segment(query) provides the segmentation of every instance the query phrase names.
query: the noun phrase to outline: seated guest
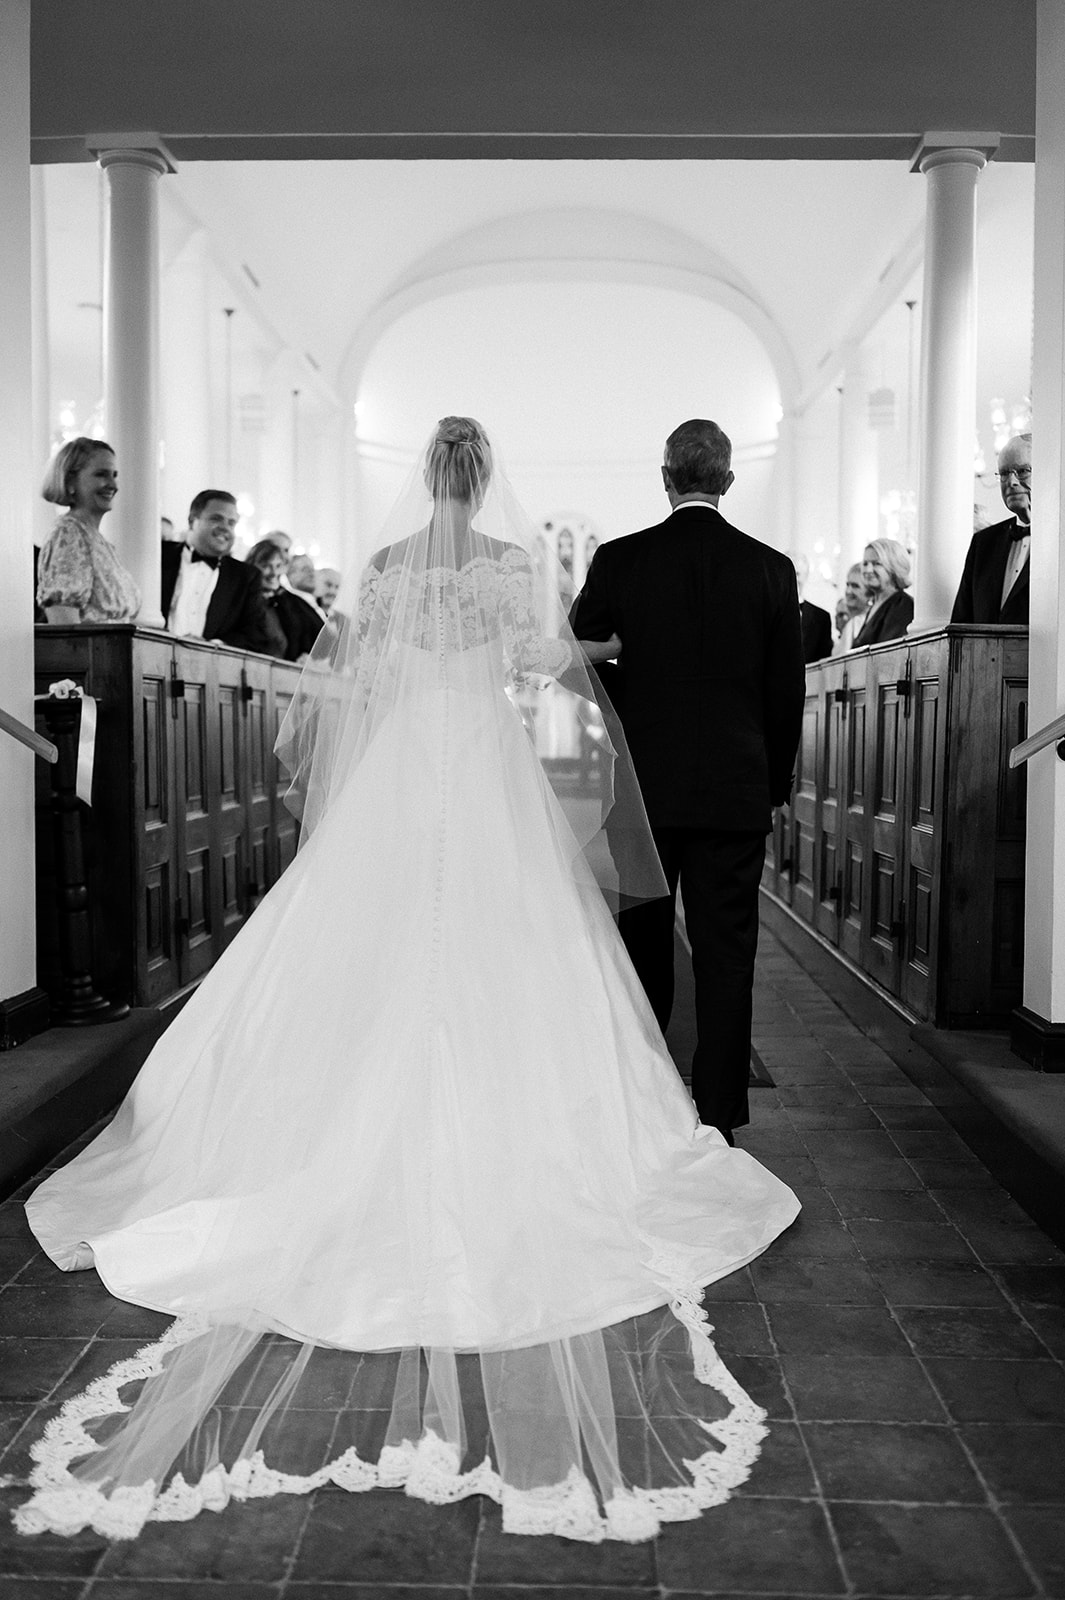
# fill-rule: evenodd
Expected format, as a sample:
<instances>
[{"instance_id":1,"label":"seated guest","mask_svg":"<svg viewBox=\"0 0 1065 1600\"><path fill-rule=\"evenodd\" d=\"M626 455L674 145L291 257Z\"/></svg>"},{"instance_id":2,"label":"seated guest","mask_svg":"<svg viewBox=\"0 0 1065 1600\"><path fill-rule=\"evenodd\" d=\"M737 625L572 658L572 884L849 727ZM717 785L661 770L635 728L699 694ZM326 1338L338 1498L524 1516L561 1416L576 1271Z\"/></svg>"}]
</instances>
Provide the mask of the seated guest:
<instances>
[{"instance_id":1,"label":"seated guest","mask_svg":"<svg viewBox=\"0 0 1065 1600\"><path fill-rule=\"evenodd\" d=\"M230 556L239 517L234 496L225 491L209 489L197 494L189 509L189 525L181 543L163 542L161 606L169 631L180 636L215 640L238 649L270 653L260 575L256 570Z\"/></svg>"},{"instance_id":2,"label":"seated guest","mask_svg":"<svg viewBox=\"0 0 1065 1600\"><path fill-rule=\"evenodd\" d=\"M342 582L342 575L337 569L324 567L316 569L315 590L319 608L325 613L328 623L337 633L349 619L346 614L335 606Z\"/></svg>"},{"instance_id":3,"label":"seated guest","mask_svg":"<svg viewBox=\"0 0 1065 1600\"><path fill-rule=\"evenodd\" d=\"M313 605L323 624L328 620L327 612L320 607L316 594L316 572L312 558L306 553L300 552L290 556L287 568L288 585L291 590L299 595L309 604Z\"/></svg>"},{"instance_id":4,"label":"seated guest","mask_svg":"<svg viewBox=\"0 0 1065 1600\"><path fill-rule=\"evenodd\" d=\"M247 553L246 562L259 572L265 609L265 618L269 642L268 653L280 659L287 659L288 640L277 609L277 597L282 591L282 582L286 564L284 556L270 536L255 543Z\"/></svg>"},{"instance_id":5,"label":"seated guest","mask_svg":"<svg viewBox=\"0 0 1065 1600\"><path fill-rule=\"evenodd\" d=\"M310 606L302 596L283 586L285 558L271 536L257 542L248 553L247 563L259 572L271 630L271 651L283 659L303 663L324 625L315 607Z\"/></svg>"},{"instance_id":6,"label":"seated guest","mask_svg":"<svg viewBox=\"0 0 1065 1600\"><path fill-rule=\"evenodd\" d=\"M342 582L342 578L339 570L328 567L316 568L315 579L315 595L320 608L328 618L332 615Z\"/></svg>"},{"instance_id":7,"label":"seated guest","mask_svg":"<svg viewBox=\"0 0 1065 1600\"><path fill-rule=\"evenodd\" d=\"M885 538L872 541L864 550L861 567L862 581L871 604L864 621L854 640L854 648L905 636L908 625L913 620L914 608L912 597L905 591L911 577L911 563L909 554L900 542Z\"/></svg>"},{"instance_id":8,"label":"seated guest","mask_svg":"<svg viewBox=\"0 0 1065 1600\"><path fill-rule=\"evenodd\" d=\"M280 549L286 569L292 551L293 543L293 537L283 530L277 529L267 533L264 537ZM283 573L282 586L288 587L287 575Z\"/></svg>"},{"instance_id":9,"label":"seated guest","mask_svg":"<svg viewBox=\"0 0 1065 1600\"><path fill-rule=\"evenodd\" d=\"M854 641L864 622L869 604L862 578L862 566L859 561L847 569L844 592L837 605L837 618L838 638L833 650L835 656L854 648ZM842 626L839 621L841 609L844 617Z\"/></svg>"},{"instance_id":10,"label":"seated guest","mask_svg":"<svg viewBox=\"0 0 1065 1600\"><path fill-rule=\"evenodd\" d=\"M114 453L106 442L82 436L68 441L51 460L41 491L44 499L70 509L60 517L40 553L37 572L36 600L49 624L129 622L138 614L141 598L139 589L99 527L103 517L111 508L117 489L117 468Z\"/></svg>"},{"instance_id":11,"label":"seated guest","mask_svg":"<svg viewBox=\"0 0 1065 1600\"><path fill-rule=\"evenodd\" d=\"M997 457L1000 492L1010 517L973 533L950 620L955 623L1008 624L1029 624L1029 566L1031 491L1031 436L1027 434L1010 439Z\"/></svg>"},{"instance_id":12,"label":"seated guest","mask_svg":"<svg viewBox=\"0 0 1065 1600\"><path fill-rule=\"evenodd\" d=\"M791 552L790 558L795 569L800 603L804 660L807 664L824 658L832 654L832 628L831 619L828 612L803 598L804 589L809 576L809 560L803 553Z\"/></svg>"}]
</instances>

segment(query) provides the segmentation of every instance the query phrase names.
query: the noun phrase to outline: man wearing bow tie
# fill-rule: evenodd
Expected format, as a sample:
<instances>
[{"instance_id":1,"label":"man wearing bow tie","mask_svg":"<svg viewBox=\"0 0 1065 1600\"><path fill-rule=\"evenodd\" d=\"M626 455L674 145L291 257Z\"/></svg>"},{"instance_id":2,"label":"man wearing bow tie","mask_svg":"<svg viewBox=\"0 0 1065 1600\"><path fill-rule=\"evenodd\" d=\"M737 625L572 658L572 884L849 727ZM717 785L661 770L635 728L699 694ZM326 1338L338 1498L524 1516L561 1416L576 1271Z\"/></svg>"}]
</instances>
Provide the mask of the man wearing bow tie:
<instances>
[{"instance_id":1,"label":"man wearing bow tie","mask_svg":"<svg viewBox=\"0 0 1065 1600\"><path fill-rule=\"evenodd\" d=\"M239 515L234 497L226 491L210 489L199 492L190 505L189 524L182 543L163 543L161 607L171 634L217 641L239 649L271 653L259 572L253 567L230 557Z\"/></svg>"},{"instance_id":2,"label":"man wearing bow tie","mask_svg":"<svg viewBox=\"0 0 1065 1600\"><path fill-rule=\"evenodd\" d=\"M951 617L954 623L1029 624L1029 562L1031 491L1031 435L1027 434L1009 439L998 456L998 476L1002 498L1011 515L1006 520L977 531L972 538Z\"/></svg>"}]
</instances>

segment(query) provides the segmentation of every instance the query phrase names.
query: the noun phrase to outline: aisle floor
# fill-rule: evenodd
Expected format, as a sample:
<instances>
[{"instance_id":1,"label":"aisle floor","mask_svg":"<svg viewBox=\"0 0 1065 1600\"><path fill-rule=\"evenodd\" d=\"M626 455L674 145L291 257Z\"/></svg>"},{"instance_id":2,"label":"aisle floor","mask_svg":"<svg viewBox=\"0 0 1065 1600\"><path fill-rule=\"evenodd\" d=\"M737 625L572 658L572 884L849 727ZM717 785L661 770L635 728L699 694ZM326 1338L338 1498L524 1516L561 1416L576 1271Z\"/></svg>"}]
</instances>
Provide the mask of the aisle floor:
<instances>
[{"instance_id":1,"label":"aisle floor","mask_svg":"<svg viewBox=\"0 0 1065 1600\"><path fill-rule=\"evenodd\" d=\"M951 1127L947 1113L968 1097L942 1068L907 1075L769 935L763 935L756 998L755 1047L774 1085L752 1089L752 1122L737 1141L793 1186L805 1206L800 1220L762 1259L709 1289L707 1303L721 1355L771 1417L770 1435L749 1480L728 1504L637 1547L503 1536L497 1508L478 1500L438 1509L388 1490L353 1496L335 1489L232 1506L188 1524L152 1524L138 1541L112 1544L89 1532L72 1539L20 1537L0 1518L0 1597L17 1600L458 1600L635 1600L639 1596L1047 1596L1065 1600L1065 1256L1009 1196ZM29 1445L65 1397L156 1335L165 1319L111 1299L93 1273L62 1275L36 1250L17 1198L0 1207L0 1496L6 1509L24 1499Z\"/></svg>"}]
</instances>

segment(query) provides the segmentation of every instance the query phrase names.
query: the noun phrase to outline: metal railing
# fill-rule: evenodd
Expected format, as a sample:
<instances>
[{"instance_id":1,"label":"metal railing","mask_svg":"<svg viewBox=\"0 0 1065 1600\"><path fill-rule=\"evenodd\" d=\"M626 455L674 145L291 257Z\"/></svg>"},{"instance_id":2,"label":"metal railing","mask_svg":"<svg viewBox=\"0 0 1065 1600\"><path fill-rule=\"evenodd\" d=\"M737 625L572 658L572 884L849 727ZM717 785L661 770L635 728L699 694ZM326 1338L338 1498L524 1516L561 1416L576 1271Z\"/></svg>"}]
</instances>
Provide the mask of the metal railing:
<instances>
[{"instance_id":1,"label":"metal railing","mask_svg":"<svg viewBox=\"0 0 1065 1600\"><path fill-rule=\"evenodd\" d=\"M55 764L58 759L58 750L56 745L0 708L0 731L5 732L30 749L35 755L51 764Z\"/></svg>"},{"instance_id":2,"label":"metal railing","mask_svg":"<svg viewBox=\"0 0 1065 1600\"><path fill-rule=\"evenodd\" d=\"M1026 762L1038 752L1052 744L1057 744L1057 754L1060 759L1065 760L1065 715L1061 715L1011 749L1009 757L1009 767L1013 769Z\"/></svg>"}]
</instances>

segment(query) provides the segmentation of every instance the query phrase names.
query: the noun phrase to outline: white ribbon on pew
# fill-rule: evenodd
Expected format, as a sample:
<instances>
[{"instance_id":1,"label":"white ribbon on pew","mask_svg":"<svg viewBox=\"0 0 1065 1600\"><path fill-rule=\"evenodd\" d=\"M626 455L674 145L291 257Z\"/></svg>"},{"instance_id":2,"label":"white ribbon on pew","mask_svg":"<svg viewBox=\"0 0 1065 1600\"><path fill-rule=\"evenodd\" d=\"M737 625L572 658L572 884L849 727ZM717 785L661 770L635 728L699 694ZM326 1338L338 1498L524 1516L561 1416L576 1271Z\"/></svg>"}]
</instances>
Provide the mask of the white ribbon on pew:
<instances>
[{"instance_id":1,"label":"white ribbon on pew","mask_svg":"<svg viewBox=\"0 0 1065 1600\"><path fill-rule=\"evenodd\" d=\"M76 787L76 797L91 807L97 718L97 702L72 680L66 679L49 684L48 696L59 699L78 698L82 701L77 760Z\"/></svg>"}]
</instances>

